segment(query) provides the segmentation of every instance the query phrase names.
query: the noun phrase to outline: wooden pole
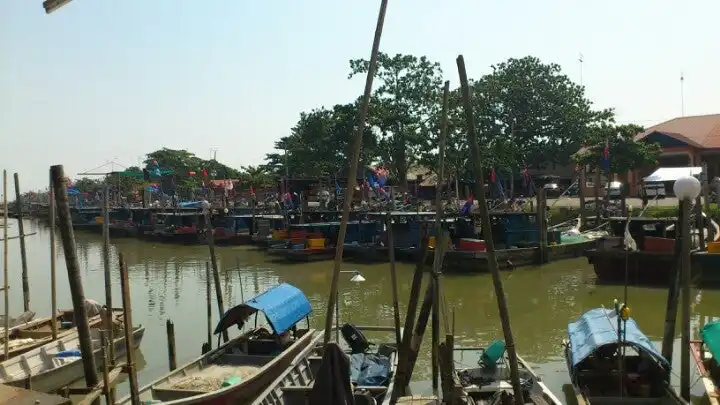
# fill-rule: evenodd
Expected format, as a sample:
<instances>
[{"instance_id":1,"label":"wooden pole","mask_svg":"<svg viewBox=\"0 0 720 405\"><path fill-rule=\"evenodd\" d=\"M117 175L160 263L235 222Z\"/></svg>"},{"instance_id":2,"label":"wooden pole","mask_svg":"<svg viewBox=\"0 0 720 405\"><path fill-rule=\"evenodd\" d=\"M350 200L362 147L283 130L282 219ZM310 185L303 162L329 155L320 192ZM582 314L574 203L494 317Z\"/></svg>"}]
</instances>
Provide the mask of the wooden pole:
<instances>
[{"instance_id":1,"label":"wooden pole","mask_svg":"<svg viewBox=\"0 0 720 405\"><path fill-rule=\"evenodd\" d=\"M87 387L94 387L98 382L97 370L94 357L85 304L85 298L77 256L74 235L68 202L67 189L63 166L54 164L51 168L51 174L60 230L73 305L76 328L77 328L83 364L84 375Z\"/></svg>"},{"instance_id":2,"label":"wooden pole","mask_svg":"<svg viewBox=\"0 0 720 405\"><path fill-rule=\"evenodd\" d=\"M439 317L440 295L440 274L442 270L443 258L447 242L446 235L442 227L443 212L442 211L442 199L440 191L436 189L436 198L435 202L436 210L435 222L436 230L436 242L434 263L432 277L432 318L431 327L432 341L431 345L432 359L432 381L433 393L437 396L439 385L439 362L438 349L440 344ZM442 184L444 179L445 153L445 148L448 122L449 86L449 81L445 81L443 89L441 117L441 124L439 138L439 149L438 184Z\"/></svg>"},{"instance_id":3,"label":"wooden pole","mask_svg":"<svg viewBox=\"0 0 720 405\"><path fill-rule=\"evenodd\" d=\"M135 351L135 346L133 334L134 330L132 322L132 308L128 273L126 264L123 257L122 253L119 253L120 270L124 325L124 332L126 347L126 363L130 393L131 405L140 405L138 390L138 385L134 359Z\"/></svg>"},{"instance_id":4,"label":"wooden pole","mask_svg":"<svg viewBox=\"0 0 720 405\"><path fill-rule=\"evenodd\" d=\"M109 405L115 404L111 397L110 381L109 376L109 365L111 361L109 358L107 331L105 330L101 330L100 333L103 361L102 377L103 377L104 392L106 404ZM109 344L113 346L115 344Z\"/></svg>"},{"instance_id":5,"label":"wooden pole","mask_svg":"<svg viewBox=\"0 0 720 405\"><path fill-rule=\"evenodd\" d=\"M50 239L50 268L51 298L51 316L53 320L51 324L52 332L52 339L56 340L57 338L57 312L56 278L56 242L55 238L56 230L56 206L53 189L52 180L50 176L50 183L48 195L49 199Z\"/></svg>"},{"instance_id":6,"label":"wooden pole","mask_svg":"<svg viewBox=\"0 0 720 405\"><path fill-rule=\"evenodd\" d=\"M705 233L706 229L704 224L703 211L701 196L697 196L695 203L695 209L696 217L695 226L698 232L698 239L699 247L701 251L705 251L706 247Z\"/></svg>"},{"instance_id":7,"label":"wooden pole","mask_svg":"<svg viewBox=\"0 0 720 405\"><path fill-rule=\"evenodd\" d=\"M580 231L586 226L585 199L585 194L586 176L586 172L584 164L579 171L578 190L580 213L581 228Z\"/></svg>"},{"instance_id":8,"label":"wooden pole","mask_svg":"<svg viewBox=\"0 0 720 405\"><path fill-rule=\"evenodd\" d=\"M18 213L18 227L20 243L22 276L23 302L24 311L30 311L30 297L28 276L27 255L25 240L25 236L23 219L22 200L19 183L19 177L18 173L14 173L14 181L16 201L16 205Z\"/></svg>"},{"instance_id":9,"label":"wooden pole","mask_svg":"<svg viewBox=\"0 0 720 405\"><path fill-rule=\"evenodd\" d=\"M176 352L175 335L174 325L172 321L168 319L166 322L166 328L168 343L168 348L169 370L172 371L177 368L176 356Z\"/></svg>"},{"instance_id":10,"label":"wooden pole","mask_svg":"<svg viewBox=\"0 0 720 405\"><path fill-rule=\"evenodd\" d=\"M710 209L710 199L709 180L707 164L708 163L704 162L702 164L702 194L704 201L704 212L708 217L706 222L703 218L703 222L707 227L707 231L708 241L714 241L714 227L713 227L709 217Z\"/></svg>"},{"instance_id":11,"label":"wooden pole","mask_svg":"<svg viewBox=\"0 0 720 405\"><path fill-rule=\"evenodd\" d=\"M682 229L676 225L677 231L675 241L675 252L677 259L676 265L672 267L666 305L666 313L661 353L666 360L672 365L673 359L673 351L677 317L678 301L680 290L681 259ZM685 221L684 213L685 209L683 206L684 202L680 200L680 208L678 218L678 225Z\"/></svg>"},{"instance_id":12,"label":"wooden pole","mask_svg":"<svg viewBox=\"0 0 720 405\"><path fill-rule=\"evenodd\" d=\"M210 271L210 264L206 261L206 302L207 324L207 341L206 343L211 350L212 346L212 298L211 300L212 289L210 280L211 276Z\"/></svg>"},{"instance_id":13,"label":"wooden pole","mask_svg":"<svg viewBox=\"0 0 720 405\"><path fill-rule=\"evenodd\" d=\"M242 277L242 273L240 269L240 263L239 258L236 258L236 267L238 271L239 284L240 300L240 301L244 303L244 295Z\"/></svg>"},{"instance_id":14,"label":"wooden pole","mask_svg":"<svg viewBox=\"0 0 720 405\"><path fill-rule=\"evenodd\" d=\"M539 264L544 264L548 262L548 245L547 234L548 230L547 215L547 209L546 211L547 204L546 195L544 189L540 187L537 191L538 206L537 209L537 217L539 228L539 252L538 258Z\"/></svg>"},{"instance_id":15,"label":"wooden pole","mask_svg":"<svg viewBox=\"0 0 720 405\"><path fill-rule=\"evenodd\" d=\"M681 205L683 219L680 225L682 234L681 243L682 299L681 350L681 397L688 401L690 400L690 324L691 320L690 315L691 303L690 290L691 276L690 278L691 264L690 214L692 201L688 199L684 199Z\"/></svg>"},{"instance_id":16,"label":"wooden pole","mask_svg":"<svg viewBox=\"0 0 720 405\"><path fill-rule=\"evenodd\" d=\"M468 81L463 56L459 55L457 59L457 63L461 86L462 95L472 155L473 168L475 173L475 194L478 199L481 216L483 236L487 247L487 258L488 266L492 276L496 296L510 365L510 375L514 393L515 405L524 405L524 400L519 378L518 361L503 284L499 273L492 233L492 229L484 189L484 176L478 140L475 130L475 125Z\"/></svg>"},{"instance_id":17,"label":"wooden pole","mask_svg":"<svg viewBox=\"0 0 720 405\"><path fill-rule=\"evenodd\" d=\"M353 152L349 169L349 178L357 177L358 162L362 145L362 139L365 128L365 123L370 101L373 81L377 66L377 59L388 0L381 0L381 3L370 58L363 96L358 114L356 130L353 141L352 148ZM325 320L324 343L327 344L331 338L335 300L338 290L339 278L345 239L354 189L349 183L344 195L343 208L340 228L338 232L338 241L336 249L330 293L329 293Z\"/></svg>"},{"instance_id":18,"label":"wooden pole","mask_svg":"<svg viewBox=\"0 0 720 405\"><path fill-rule=\"evenodd\" d=\"M225 312L221 285L219 275L217 259L215 252L214 237L214 230L211 223L209 208L206 208L204 212L208 247L212 266L212 275L214 283L219 316L222 317ZM222 331L223 342L229 342L229 336L227 330Z\"/></svg>"},{"instance_id":19,"label":"wooden pole","mask_svg":"<svg viewBox=\"0 0 720 405\"><path fill-rule=\"evenodd\" d=\"M10 316L9 311L9 284L8 280L9 276L8 263L8 217L7 194L7 171L3 169L3 269L4 285L3 284L4 299L4 358L7 359L9 354L9 320Z\"/></svg>"},{"instance_id":20,"label":"wooden pole","mask_svg":"<svg viewBox=\"0 0 720 405\"><path fill-rule=\"evenodd\" d=\"M112 310L113 306L112 299L112 286L110 264L110 220L109 187L106 179L104 188L103 207L103 224L102 228L103 234L103 256L104 274L105 296L107 312L106 320L107 337L110 342L114 342L113 329L113 315ZM111 366L114 366L115 360L115 354L114 343L109 346L109 353Z\"/></svg>"},{"instance_id":21,"label":"wooden pole","mask_svg":"<svg viewBox=\"0 0 720 405\"><path fill-rule=\"evenodd\" d=\"M400 315L399 308L399 297L395 256L395 251L393 231L392 216L389 211L386 218L386 223L388 243L388 256L390 264L391 281L393 298L393 313L395 332L396 344L399 349L401 342Z\"/></svg>"}]
</instances>

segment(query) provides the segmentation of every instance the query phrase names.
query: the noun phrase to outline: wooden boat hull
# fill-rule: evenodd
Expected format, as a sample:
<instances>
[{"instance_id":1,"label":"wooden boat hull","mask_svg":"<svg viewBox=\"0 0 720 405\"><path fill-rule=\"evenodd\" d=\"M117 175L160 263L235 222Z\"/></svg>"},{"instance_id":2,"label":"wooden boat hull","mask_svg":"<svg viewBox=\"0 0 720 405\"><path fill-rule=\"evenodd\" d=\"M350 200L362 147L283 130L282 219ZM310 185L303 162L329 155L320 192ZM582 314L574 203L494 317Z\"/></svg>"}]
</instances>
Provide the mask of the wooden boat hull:
<instances>
[{"instance_id":1,"label":"wooden boat hull","mask_svg":"<svg viewBox=\"0 0 720 405\"><path fill-rule=\"evenodd\" d=\"M702 351L703 341L692 341L690 344L690 349L696 364L696 368L701 377L707 396L711 405L720 405L720 389L715 384L709 374L704 361Z\"/></svg>"},{"instance_id":2,"label":"wooden boat hull","mask_svg":"<svg viewBox=\"0 0 720 405\"><path fill-rule=\"evenodd\" d=\"M300 403L309 403L307 397L311 391L315 376L322 362L322 357L318 354L322 349L322 341L324 334L320 331L308 346L295 357L284 372L263 390L251 404L256 405L280 405ZM390 362L390 380L388 386L372 387L356 387L356 389L369 389L376 398L382 391L386 392L383 401L378 403L384 405L389 405L394 387L395 374L397 369L397 355L393 352ZM356 326L360 331L368 331L394 332L394 327L370 326ZM288 398L283 398L286 394Z\"/></svg>"},{"instance_id":3,"label":"wooden boat hull","mask_svg":"<svg viewBox=\"0 0 720 405\"><path fill-rule=\"evenodd\" d=\"M58 323L58 319L63 316L63 313L72 313L72 310L59 313L56 317L47 317L37 319L10 329L11 343L13 336L25 336L25 338L31 338L35 337L34 340L25 344L15 346L10 348L8 358L12 358L41 346L52 340L51 331L53 320ZM67 329L61 329L59 324L57 334L58 339L77 334L77 329L74 327ZM100 315L88 318L88 323L91 328L100 325L103 321L102 317ZM113 318L123 315L123 310L113 310ZM0 361L6 361L4 353L0 351Z\"/></svg>"},{"instance_id":4,"label":"wooden boat hull","mask_svg":"<svg viewBox=\"0 0 720 405\"><path fill-rule=\"evenodd\" d=\"M47 393L56 391L63 387L67 386L83 377L83 365L81 357L75 357L70 361L59 367L50 369L30 377L30 385L33 390ZM125 358L127 348L124 336L122 336L114 339L115 360ZM25 387L27 381L25 378L13 380L2 377L8 377L5 373L4 365L0 364L0 382L4 384L19 387ZM95 359L95 363L99 370L103 367L104 361L102 349L99 345L94 343L93 355ZM139 347L144 336L145 328L141 326L134 328L133 335L133 342L135 350ZM33 351L42 352L47 352L56 348L56 341L37 348ZM77 339L77 336L71 336L60 339L65 342L69 342ZM52 361L49 356L43 361ZM30 357L31 352L22 355Z\"/></svg>"},{"instance_id":5,"label":"wooden boat hull","mask_svg":"<svg viewBox=\"0 0 720 405\"><path fill-rule=\"evenodd\" d=\"M246 245L252 243L252 239L251 234L247 233L245 234L240 234L228 236L219 237L215 236L214 242L219 245Z\"/></svg>"},{"instance_id":6,"label":"wooden boat hull","mask_svg":"<svg viewBox=\"0 0 720 405\"><path fill-rule=\"evenodd\" d=\"M315 335L315 330L309 330L303 336L299 338L288 348L268 363L257 373L237 384L214 391L192 396L183 396L179 393L174 393L161 387L173 377L187 376L190 369L200 364L206 364L207 359L210 359L223 353L234 346L238 345L243 336L239 336L177 370L140 389L140 400L155 405L232 405L246 403L252 400L284 371L289 367L295 357L301 352L312 342ZM115 405L127 405L131 403L130 398L126 397L118 401ZM166 396L161 399L153 399L153 395Z\"/></svg>"},{"instance_id":7,"label":"wooden boat hull","mask_svg":"<svg viewBox=\"0 0 720 405\"><path fill-rule=\"evenodd\" d=\"M386 262L389 260L389 250L387 246L371 245L365 245L345 244L343 251L343 258L349 261L363 263Z\"/></svg>"},{"instance_id":8,"label":"wooden boat hull","mask_svg":"<svg viewBox=\"0 0 720 405\"><path fill-rule=\"evenodd\" d=\"M693 273L694 278L704 285L720 285L720 253L697 252L692 255L692 260L694 275Z\"/></svg>"},{"instance_id":9,"label":"wooden boat hull","mask_svg":"<svg viewBox=\"0 0 720 405\"><path fill-rule=\"evenodd\" d=\"M671 273L677 263L674 253L634 251L589 249L584 253L593 268L599 281L610 283L624 283L626 278L626 264L628 283L635 285L668 285Z\"/></svg>"},{"instance_id":10,"label":"wooden boat hull","mask_svg":"<svg viewBox=\"0 0 720 405\"><path fill-rule=\"evenodd\" d=\"M465 273L488 272L489 268L486 252L448 251L445 256L443 270L446 273ZM498 265L501 270L512 269L518 267L534 265L539 264L539 259L540 251L539 247L525 248L501 249L496 250L496 254ZM561 244L548 246L548 261L551 262L574 258L581 257L586 250L595 246L596 242L592 240L582 242ZM429 260L432 260L432 255L429 253Z\"/></svg>"},{"instance_id":11,"label":"wooden boat hull","mask_svg":"<svg viewBox=\"0 0 720 405\"><path fill-rule=\"evenodd\" d=\"M334 258L336 250L333 246L332 248L314 249L289 249L285 248L271 249L267 251L272 255L281 259L293 262L310 262L328 260Z\"/></svg>"}]
</instances>

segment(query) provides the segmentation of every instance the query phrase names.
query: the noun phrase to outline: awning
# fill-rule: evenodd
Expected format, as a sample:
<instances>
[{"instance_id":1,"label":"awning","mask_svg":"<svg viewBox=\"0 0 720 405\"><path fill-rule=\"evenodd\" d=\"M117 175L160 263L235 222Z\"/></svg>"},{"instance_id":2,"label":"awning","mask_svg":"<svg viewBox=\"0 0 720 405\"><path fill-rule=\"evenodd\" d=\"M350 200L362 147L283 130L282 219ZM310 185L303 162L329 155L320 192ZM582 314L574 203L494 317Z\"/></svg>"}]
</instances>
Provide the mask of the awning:
<instances>
[{"instance_id":1,"label":"awning","mask_svg":"<svg viewBox=\"0 0 720 405\"><path fill-rule=\"evenodd\" d=\"M612 344L618 344L617 315L614 309L597 308L589 311L582 315L580 319L568 325L568 334L572 352L571 357L573 368L601 347ZM670 367L668 362L655 347L646 335L642 333L634 320L630 317L625 324L626 329L625 344L633 347L650 355L666 367Z\"/></svg>"},{"instance_id":2,"label":"awning","mask_svg":"<svg viewBox=\"0 0 720 405\"><path fill-rule=\"evenodd\" d=\"M716 361L720 361L720 321L716 321L711 323L707 324L701 329L700 334L701 338L705 344L708 348L713 357Z\"/></svg>"},{"instance_id":3,"label":"awning","mask_svg":"<svg viewBox=\"0 0 720 405\"><path fill-rule=\"evenodd\" d=\"M226 311L218 323L214 333L218 334L237 324L242 325L250 315L262 310L276 335L281 334L309 315L312 311L310 302L301 290L291 284L283 283L266 291L251 299Z\"/></svg>"},{"instance_id":4,"label":"awning","mask_svg":"<svg viewBox=\"0 0 720 405\"><path fill-rule=\"evenodd\" d=\"M660 168L648 176L643 179L644 182L664 182L675 181L680 178L688 175L697 176L702 173L702 167L675 167L671 168Z\"/></svg>"}]
</instances>

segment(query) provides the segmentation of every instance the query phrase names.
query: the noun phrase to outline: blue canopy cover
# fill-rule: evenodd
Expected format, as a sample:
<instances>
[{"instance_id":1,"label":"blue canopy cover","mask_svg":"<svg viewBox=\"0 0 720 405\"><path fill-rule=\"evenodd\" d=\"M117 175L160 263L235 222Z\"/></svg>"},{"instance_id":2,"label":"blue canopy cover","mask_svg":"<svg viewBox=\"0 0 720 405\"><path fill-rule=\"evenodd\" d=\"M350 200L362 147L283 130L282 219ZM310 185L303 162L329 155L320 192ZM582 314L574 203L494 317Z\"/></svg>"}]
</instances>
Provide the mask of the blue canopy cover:
<instances>
[{"instance_id":1,"label":"blue canopy cover","mask_svg":"<svg viewBox=\"0 0 720 405\"><path fill-rule=\"evenodd\" d=\"M255 297L226 311L217 326L214 333L218 334L236 324L242 324L249 316L258 311L263 312L275 333L280 334L291 328L298 322L308 316L312 312L310 302L301 290L287 282L269 289Z\"/></svg>"},{"instance_id":2,"label":"blue canopy cover","mask_svg":"<svg viewBox=\"0 0 720 405\"><path fill-rule=\"evenodd\" d=\"M577 321L568 324L568 334L570 343L572 367L576 366L598 349L606 345L619 343L617 330L618 320L615 309L596 308L584 313ZM645 334L639 328L636 322L631 318L621 323L626 329L625 344L633 347L650 355L663 365L669 368L669 364Z\"/></svg>"}]
</instances>

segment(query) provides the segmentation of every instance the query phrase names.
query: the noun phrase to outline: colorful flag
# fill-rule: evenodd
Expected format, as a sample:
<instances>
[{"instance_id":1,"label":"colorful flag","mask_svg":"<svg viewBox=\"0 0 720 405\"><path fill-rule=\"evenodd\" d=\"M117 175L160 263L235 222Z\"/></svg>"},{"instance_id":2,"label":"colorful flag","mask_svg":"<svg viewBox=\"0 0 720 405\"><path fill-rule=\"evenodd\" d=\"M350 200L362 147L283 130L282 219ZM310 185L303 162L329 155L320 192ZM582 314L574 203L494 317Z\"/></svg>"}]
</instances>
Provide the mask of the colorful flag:
<instances>
[{"instance_id":1,"label":"colorful flag","mask_svg":"<svg viewBox=\"0 0 720 405\"><path fill-rule=\"evenodd\" d=\"M602 154L601 163L602 167L605 172L609 172L610 170L610 157L609 155L610 151L609 144L609 140L606 139L606 141L604 149Z\"/></svg>"},{"instance_id":2,"label":"colorful flag","mask_svg":"<svg viewBox=\"0 0 720 405\"><path fill-rule=\"evenodd\" d=\"M468 215L472 209L474 198L473 194L470 194L467 199L460 212L460 215Z\"/></svg>"}]
</instances>

